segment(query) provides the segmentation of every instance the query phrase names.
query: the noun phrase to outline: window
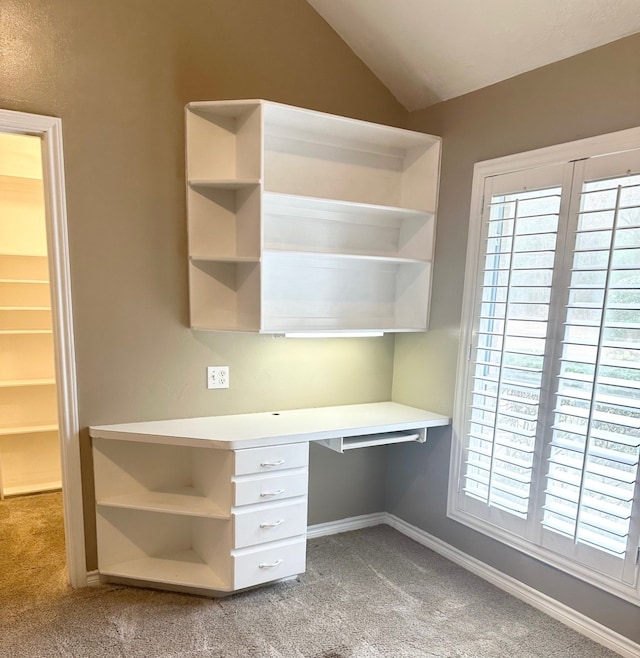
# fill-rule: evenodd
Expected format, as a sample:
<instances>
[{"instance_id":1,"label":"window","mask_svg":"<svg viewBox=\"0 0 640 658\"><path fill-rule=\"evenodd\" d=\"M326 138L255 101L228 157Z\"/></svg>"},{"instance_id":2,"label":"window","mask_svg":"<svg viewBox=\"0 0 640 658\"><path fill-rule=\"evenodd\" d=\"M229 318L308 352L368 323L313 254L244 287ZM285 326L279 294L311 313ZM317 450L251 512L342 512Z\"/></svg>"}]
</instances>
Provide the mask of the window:
<instances>
[{"instance_id":1,"label":"window","mask_svg":"<svg viewBox=\"0 0 640 658\"><path fill-rule=\"evenodd\" d=\"M640 605L638 557L640 540L640 149L640 129L476 164L465 290L465 303L454 425L449 516Z\"/></svg>"}]
</instances>

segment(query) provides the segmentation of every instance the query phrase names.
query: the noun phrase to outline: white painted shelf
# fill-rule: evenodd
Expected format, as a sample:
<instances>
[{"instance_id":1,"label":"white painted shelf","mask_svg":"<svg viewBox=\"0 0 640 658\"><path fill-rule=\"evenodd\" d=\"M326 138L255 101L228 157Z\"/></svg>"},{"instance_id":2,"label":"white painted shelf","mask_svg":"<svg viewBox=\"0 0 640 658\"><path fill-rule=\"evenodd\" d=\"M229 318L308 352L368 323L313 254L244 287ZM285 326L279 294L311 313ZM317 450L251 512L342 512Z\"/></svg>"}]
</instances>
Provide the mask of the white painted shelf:
<instances>
[{"instance_id":1,"label":"white painted shelf","mask_svg":"<svg viewBox=\"0 0 640 658\"><path fill-rule=\"evenodd\" d=\"M0 311L50 311L52 307L48 306L27 306L21 305L23 306L0 306Z\"/></svg>"},{"instance_id":2,"label":"white painted shelf","mask_svg":"<svg viewBox=\"0 0 640 658\"><path fill-rule=\"evenodd\" d=\"M7 436L23 434L32 434L57 431L58 429L57 424L42 424L40 425L32 425L9 427L0 427L0 436Z\"/></svg>"},{"instance_id":3,"label":"white painted shelf","mask_svg":"<svg viewBox=\"0 0 640 658\"><path fill-rule=\"evenodd\" d=\"M259 100L194 102L186 107L187 197L191 326L198 329L276 333L295 330L316 331L421 331L427 328L440 156L440 138L396 128Z\"/></svg>"},{"instance_id":4,"label":"white painted shelf","mask_svg":"<svg viewBox=\"0 0 640 658\"><path fill-rule=\"evenodd\" d=\"M124 494L102 498L96 501L98 506L127 508L140 510L180 514L184 515L210 518L229 519L231 514L214 501L202 495L193 487L186 487L174 492L148 491Z\"/></svg>"},{"instance_id":5,"label":"white painted shelf","mask_svg":"<svg viewBox=\"0 0 640 658\"><path fill-rule=\"evenodd\" d=\"M0 329L0 335L52 335L52 329Z\"/></svg>"},{"instance_id":6,"label":"white painted shelf","mask_svg":"<svg viewBox=\"0 0 640 658\"><path fill-rule=\"evenodd\" d=\"M55 378L46 378L44 379L31 379L9 380L0 380L0 388L30 387L43 386L51 386L55 385Z\"/></svg>"},{"instance_id":7,"label":"white painted shelf","mask_svg":"<svg viewBox=\"0 0 640 658\"><path fill-rule=\"evenodd\" d=\"M186 586L218 590L228 590L228 584L219 577L211 567L204 563L194 550L185 550L161 556L145 557L133 560L125 561L101 567L100 573L105 575L172 585Z\"/></svg>"}]
</instances>

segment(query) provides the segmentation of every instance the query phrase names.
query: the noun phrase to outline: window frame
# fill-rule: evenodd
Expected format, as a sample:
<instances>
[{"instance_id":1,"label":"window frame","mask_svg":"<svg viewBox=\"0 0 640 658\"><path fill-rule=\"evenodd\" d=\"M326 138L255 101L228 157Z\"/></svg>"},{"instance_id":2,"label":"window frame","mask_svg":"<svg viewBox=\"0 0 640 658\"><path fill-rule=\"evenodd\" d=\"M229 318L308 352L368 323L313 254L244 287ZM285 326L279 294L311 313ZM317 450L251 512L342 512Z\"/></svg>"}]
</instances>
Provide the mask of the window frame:
<instances>
[{"instance_id":1,"label":"window frame","mask_svg":"<svg viewBox=\"0 0 640 658\"><path fill-rule=\"evenodd\" d=\"M640 573L635 586L626 585L610 577L536 544L527 539L468 513L458 507L458 497L461 493L462 460L464 449L464 431L469 400L467 390L474 363L471 358L473 351L476 297L478 290L476 275L480 261L485 255L482 249L484 196L486 179L495 176L555 165L565 165L575 161L632 150L640 149L640 127L629 129L479 162L474 165L463 299L452 431L452 438L447 505L447 516L456 521L555 568L578 578L631 603L640 606ZM640 484L636 488L636 496L640 496Z\"/></svg>"}]
</instances>

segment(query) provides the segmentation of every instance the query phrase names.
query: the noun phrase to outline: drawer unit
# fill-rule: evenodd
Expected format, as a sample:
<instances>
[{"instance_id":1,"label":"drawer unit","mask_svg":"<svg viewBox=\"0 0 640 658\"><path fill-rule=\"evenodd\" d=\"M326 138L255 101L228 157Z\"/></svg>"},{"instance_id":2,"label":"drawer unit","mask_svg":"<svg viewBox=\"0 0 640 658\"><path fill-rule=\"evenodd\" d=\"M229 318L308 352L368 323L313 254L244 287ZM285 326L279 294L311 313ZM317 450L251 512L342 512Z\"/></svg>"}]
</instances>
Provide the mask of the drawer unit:
<instances>
[{"instance_id":1,"label":"drawer unit","mask_svg":"<svg viewBox=\"0 0 640 658\"><path fill-rule=\"evenodd\" d=\"M299 535L305 536L307 526L307 501L305 496L286 503L258 505L238 509L233 513L234 527L234 548L237 549L275 541Z\"/></svg>"},{"instance_id":2,"label":"drawer unit","mask_svg":"<svg viewBox=\"0 0 640 658\"><path fill-rule=\"evenodd\" d=\"M304 572L306 567L306 541L303 536L292 540L274 543L255 549L244 549L233 552L234 589L237 590L279 579L297 575Z\"/></svg>"},{"instance_id":3,"label":"drawer unit","mask_svg":"<svg viewBox=\"0 0 640 658\"><path fill-rule=\"evenodd\" d=\"M235 506L239 506L263 503L306 495L308 487L308 469L295 469L289 471L267 474L243 476L233 478L234 491L233 498Z\"/></svg>"},{"instance_id":4,"label":"drawer unit","mask_svg":"<svg viewBox=\"0 0 640 658\"><path fill-rule=\"evenodd\" d=\"M258 473L265 473L294 468L307 467L308 463L308 442L279 445L260 448L241 449L235 451L235 475L244 475Z\"/></svg>"}]
</instances>

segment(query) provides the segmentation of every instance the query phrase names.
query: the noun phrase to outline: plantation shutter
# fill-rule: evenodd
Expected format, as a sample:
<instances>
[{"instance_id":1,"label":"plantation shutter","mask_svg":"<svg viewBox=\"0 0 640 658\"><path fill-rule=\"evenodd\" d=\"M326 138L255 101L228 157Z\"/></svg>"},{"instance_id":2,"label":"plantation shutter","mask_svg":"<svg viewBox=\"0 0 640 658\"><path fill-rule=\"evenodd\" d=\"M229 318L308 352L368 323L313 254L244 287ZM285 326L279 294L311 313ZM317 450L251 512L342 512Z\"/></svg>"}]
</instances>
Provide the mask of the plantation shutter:
<instances>
[{"instance_id":1,"label":"plantation shutter","mask_svg":"<svg viewBox=\"0 0 640 658\"><path fill-rule=\"evenodd\" d=\"M477 277L475 342L470 356L473 366L470 381L466 452L462 480L465 510L524 536L531 503L532 476L542 413L542 391L545 380L543 369L549 330L551 294L562 205L563 182L568 174L564 164L530 171L491 177L486 180L483 207L483 231Z\"/></svg>"},{"instance_id":2,"label":"plantation shutter","mask_svg":"<svg viewBox=\"0 0 640 658\"><path fill-rule=\"evenodd\" d=\"M636 151L593 159L577 164L570 232L572 239L560 359L555 369L556 388L546 469L546 482L542 520L544 545L628 582L632 582L639 536L638 521L632 524L632 512L638 488L638 464L640 456L640 153Z\"/></svg>"},{"instance_id":3,"label":"plantation shutter","mask_svg":"<svg viewBox=\"0 0 640 658\"><path fill-rule=\"evenodd\" d=\"M474 282L472 335L464 396L462 431L456 509L493 528L499 536L514 536L516 545L531 544L560 556L563 561L637 588L640 523L640 149L485 177L483 192L481 231Z\"/></svg>"}]
</instances>

